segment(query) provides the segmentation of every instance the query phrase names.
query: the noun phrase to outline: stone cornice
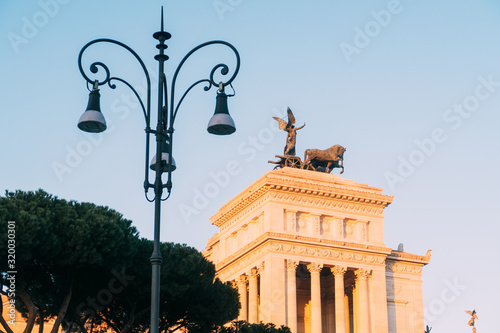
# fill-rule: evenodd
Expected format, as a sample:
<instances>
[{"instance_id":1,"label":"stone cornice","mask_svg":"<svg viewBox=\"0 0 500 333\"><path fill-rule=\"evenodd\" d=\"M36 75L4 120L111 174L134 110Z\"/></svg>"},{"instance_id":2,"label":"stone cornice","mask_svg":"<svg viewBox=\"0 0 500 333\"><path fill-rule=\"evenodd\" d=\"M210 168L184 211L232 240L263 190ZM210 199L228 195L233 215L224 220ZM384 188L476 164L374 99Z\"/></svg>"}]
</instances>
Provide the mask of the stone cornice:
<instances>
[{"instance_id":1,"label":"stone cornice","mask_svg":"<svg viewBox=\"0 0 500 333\"><path fill-rule=\"evenodd\" d=\"M215 234L207 241L206 250L208 250L214 246L218 241L219 243L219 235L217 234Z\"/></svg>"},{"instance_id":2,"label":"stone cornice","mask_svg":"<svg viewBox=\"0 0 500 333\"><path fill-rule=\"evenodd\" d=\"M248 194L249 191L245 191L239 194L225 205L218 210L220 211L210 218L211 223L216 226L220 227L227 221L239 213L248 208L267 192L268 192L271 186L265 185ZM229 203L233 204L228 208ZM236 197L240 200L235 201ZM245 196L241 194L245 192Z\"/></svg>"},{"instance_id":3,"label":"stone cornice","mask_svg":"<svg viewBox=\"0 0 500 333\"><path fill-rule=\"evenodd\" d=\"M423 267L429 263L431 258L431 250L428 250L424 256L403 252L393 251L386 259L386 272L401 273L421 276Z\"/></svg>"},{"instance_id":4,"label":"stone cornice","mask_svg":"<svg viewBox=\"0 0 500 333\"><path fill-rule=\"evenodd\" d=\"M291 240L299 242L306 242L310 244L319 245L330 245L341 248L366 251L387 255L391 253L392 249L390 248L378 246L343 241L329 240L321 238L306 236L288 234L280 233L268 232L267 235L272 238L277 239L287 240Z\"/></svg>"},{"instance_id":5,"label":"stone cornice","mask_svg":"<svg viewBox=\"0 0 500 333\"><path fill-rule=\"evenodd\" d=\"M305 170L288 168L271 171L263 176L220 208L219 212L210 218L211 223L219 227L232 218L250 206L263 195L272 192L271 199L287 202L300 203L323 208L328 207L351 212L357 211L364 214L381 216L384 208L392 202L393 196L382 195L382 189L373 187L342 178L340 176Z\"/></svg>"},{"instance_id":6,"label":"stone cornice","mask_svg":"<svg viewBox=\"0 0 500 333\"><path fill-rule=\"evenodd\" d=\"M404 252L400 252L396 251L393 250L390 255L388 255L387 259L402 262L410 262L425 265L429 263L431 258L431 250L428 250L424 256Z\"/></svg>"}]
</instances>

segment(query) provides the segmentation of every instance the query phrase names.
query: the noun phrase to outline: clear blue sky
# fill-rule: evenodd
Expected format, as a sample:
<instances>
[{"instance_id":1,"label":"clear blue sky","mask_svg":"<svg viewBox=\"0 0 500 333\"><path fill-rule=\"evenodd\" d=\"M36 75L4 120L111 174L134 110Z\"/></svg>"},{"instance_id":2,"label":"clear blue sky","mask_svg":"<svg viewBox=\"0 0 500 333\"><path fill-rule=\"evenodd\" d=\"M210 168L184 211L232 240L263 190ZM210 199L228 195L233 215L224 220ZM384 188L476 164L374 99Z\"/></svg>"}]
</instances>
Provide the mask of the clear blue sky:
<instances>
[{"instance_id":1,"label":"clear blue sky","mask_svg":"<svg viewBox=\"0 0 500 333\"><path fill-rule=\"evenodd\" d=\"M156 77L155 41L150 35L159 29L160 6L164 4L166 30L173 35L166 53L171 57L166 66L170 77L181 58L193 47L207 40L222 39L233 43L240 52L243 66L234 84L236 96L228 101L238 131L230 137L215 137L206 133L206 125L214 110L215 90L205 92L200 88L191 92L183 105L176 123L174 154L178 166L171 198L163 205L161 239L187 244L203 250L207 239L217 231L207 220L227 201L273 167L266 162L282 152L286 133L277 131L272 116L283 113L290 105L299 123L308 125L298 133L297 150L300 156L306 148L325 148L338 143L346 147L344 177L384 189L384 193L396 197L385 213L385 243L392 248L403 242L407 252L422 254L432 248L432 261L423 271L426 320L435 332L470 332L464 310L478 311L477 331L492 332L498 330L498 302L500 298L498 253L499 221L498 217L500 92L500 3L494 0L462 1L289 1L231 0L209 1L24 1L0 0L0 85L1 97L0 128L0 189L45 190L62 198L93 202L114 208L135 223L143 237L152 238L153 207L143 196L144 126L141 112L127 87L101 88L101 107L112 129L100 136L88 136L75 126L87 103L88 93L77 66L77 56L82 46L92 39L104 37L120 40L138 52ZM145 77L129 55L115 47L101 46L89 53L87 63L98 59L108 64L113 74L128 80L134 86L143 87ZM187 63L178 83L180 91L199 78L204 78L217 62L234 63L229 52L213 47ZM213 177L236 162L238 172L211 197L196 206L192 199L214 182ZM181 208L192 207L191 215L182 214ZM63 173L54 166L66 166Z\"/></svg>"}]
</instances>

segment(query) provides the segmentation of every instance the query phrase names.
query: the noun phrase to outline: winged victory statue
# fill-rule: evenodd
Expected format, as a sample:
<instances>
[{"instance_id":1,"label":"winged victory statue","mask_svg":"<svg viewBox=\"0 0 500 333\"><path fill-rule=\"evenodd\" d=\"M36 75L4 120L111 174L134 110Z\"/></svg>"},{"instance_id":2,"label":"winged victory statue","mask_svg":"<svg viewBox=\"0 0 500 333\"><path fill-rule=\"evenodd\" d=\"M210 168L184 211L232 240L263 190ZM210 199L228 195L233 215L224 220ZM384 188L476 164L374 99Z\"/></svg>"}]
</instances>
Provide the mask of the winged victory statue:
<instances>
[{"instance_id":1,"label":"winged victory statue","mask_svg":"<svg viewBox=\"0 0 500 333\"><path fill-rule=\"evenodd\" d=\"M471 316L471 317L468 323L469 326L472 326L473 332L474 333L476 333L475 322L478 318L475 310L471 311L464 311Z\"/></svg>"},{"instance_id":2,"label":"winged victory statue","mask_svg":"<svg viewBox=\"0 0 500 333\"><path fill-rule=\"evenodd\" d=\"M294 126L295 122L295 118L291 109L287 107L288 122L282 119L277 117L273 117L279 124L279 129L286 131L288 133L284 150L284 155L286 156L291 155L295 155L296 132L304 127L306 123L300 127L297 128Z\"/></svg>"}]
</instances>

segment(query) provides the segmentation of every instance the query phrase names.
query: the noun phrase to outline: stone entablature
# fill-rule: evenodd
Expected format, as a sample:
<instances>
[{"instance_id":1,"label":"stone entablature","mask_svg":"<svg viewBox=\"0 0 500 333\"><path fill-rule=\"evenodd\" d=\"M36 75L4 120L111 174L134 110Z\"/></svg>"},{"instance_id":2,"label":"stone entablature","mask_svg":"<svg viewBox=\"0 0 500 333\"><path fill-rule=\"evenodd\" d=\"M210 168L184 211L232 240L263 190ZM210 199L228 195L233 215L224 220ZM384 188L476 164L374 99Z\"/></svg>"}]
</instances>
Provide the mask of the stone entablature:
<instances>
[{"instance_id":1,"label":"stone entablature","mask_svg":"<svg viewBox=\"0 0 500 333\"><path fill-rule=\"evenodd\" d=\"M230 266L236 261L243 261L245 258L244 254L249 253L256 254L261 252L265 253L269 252L284 253L309 257L329 258L342 261L355 261L385 265L385 257L391 253L392 249L387 247L366 245L355 243L327 240L305 236L274 233L269 232L262 235L252 242L248 244L223 260L215 262L212 257L213 253L210 251L216 243L211 243L211 246L207 246L207 251L203 254L216 265L216 270L222 274L226 267ZM255 260L255 257L250 260Z\"/></svg>"},{"instance_id":2,"label":"stone entablature","mask_svg":"<svg viewBox=\"0 0 500 333\"><path fill-rule=\"evenodd\" d=\"M308 207L316 207L320 209L331 208L347 212L357 212L369 216L382 216L384 208L392 202L393 197L381 194L382 189L373 187L342 178L340 176L290 168L286 168L269 172L220 208L219 212L209 220L222 230L226 228L224 224L229 220L235 222L233 217L238 214L246 215L244 211L260 203L256 200L267 193L268 197L258 200L262 202L272 199L286 203L291 203Z\"/></svg>"},{"instance_id":3,"label":"stone entablature","mask_svg":"<svg viewBox=\"0 0 500 333\"><path fill-rule=\"evenodd\" d=\"M264 257L270 254L276 254L291 259L295 259L304 261L315 261L319 260L326 265L348 265L353 267L370 266L376 266L385 267L385 260L388 250L390 254L391 249L386 248L372 249L363 249L355 247L335 247L324 244L319 245L314 243L290 242L275 238L270 235L263 235L262 239L263 241L248 248L246 248L216 265L217 274L220 279L226 281L232 280L237 278L238 272L245 271L251 267L255 266L255 262L262 261ZM209 260L208 253L205 254Z\"/></svg>"}]
</instances>

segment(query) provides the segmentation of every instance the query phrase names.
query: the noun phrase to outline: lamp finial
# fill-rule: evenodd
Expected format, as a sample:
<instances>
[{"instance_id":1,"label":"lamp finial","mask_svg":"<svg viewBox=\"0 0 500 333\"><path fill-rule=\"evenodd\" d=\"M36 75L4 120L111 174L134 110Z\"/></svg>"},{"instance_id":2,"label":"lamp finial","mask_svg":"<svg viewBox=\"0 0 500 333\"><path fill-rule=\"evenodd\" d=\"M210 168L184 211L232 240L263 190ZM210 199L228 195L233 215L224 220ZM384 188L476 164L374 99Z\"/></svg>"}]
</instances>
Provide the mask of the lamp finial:
<instances>
[{"instance_id":1,"label":"lamp finial","mask_svg":"<svg viewBox=\"0 0 500 333\"><path fill-rule=\"evenodd\" d=\"M164 29L164 21L163 10L163 6L161 6L161 30L163 33Z\"/></svg>"}]
</instances>

